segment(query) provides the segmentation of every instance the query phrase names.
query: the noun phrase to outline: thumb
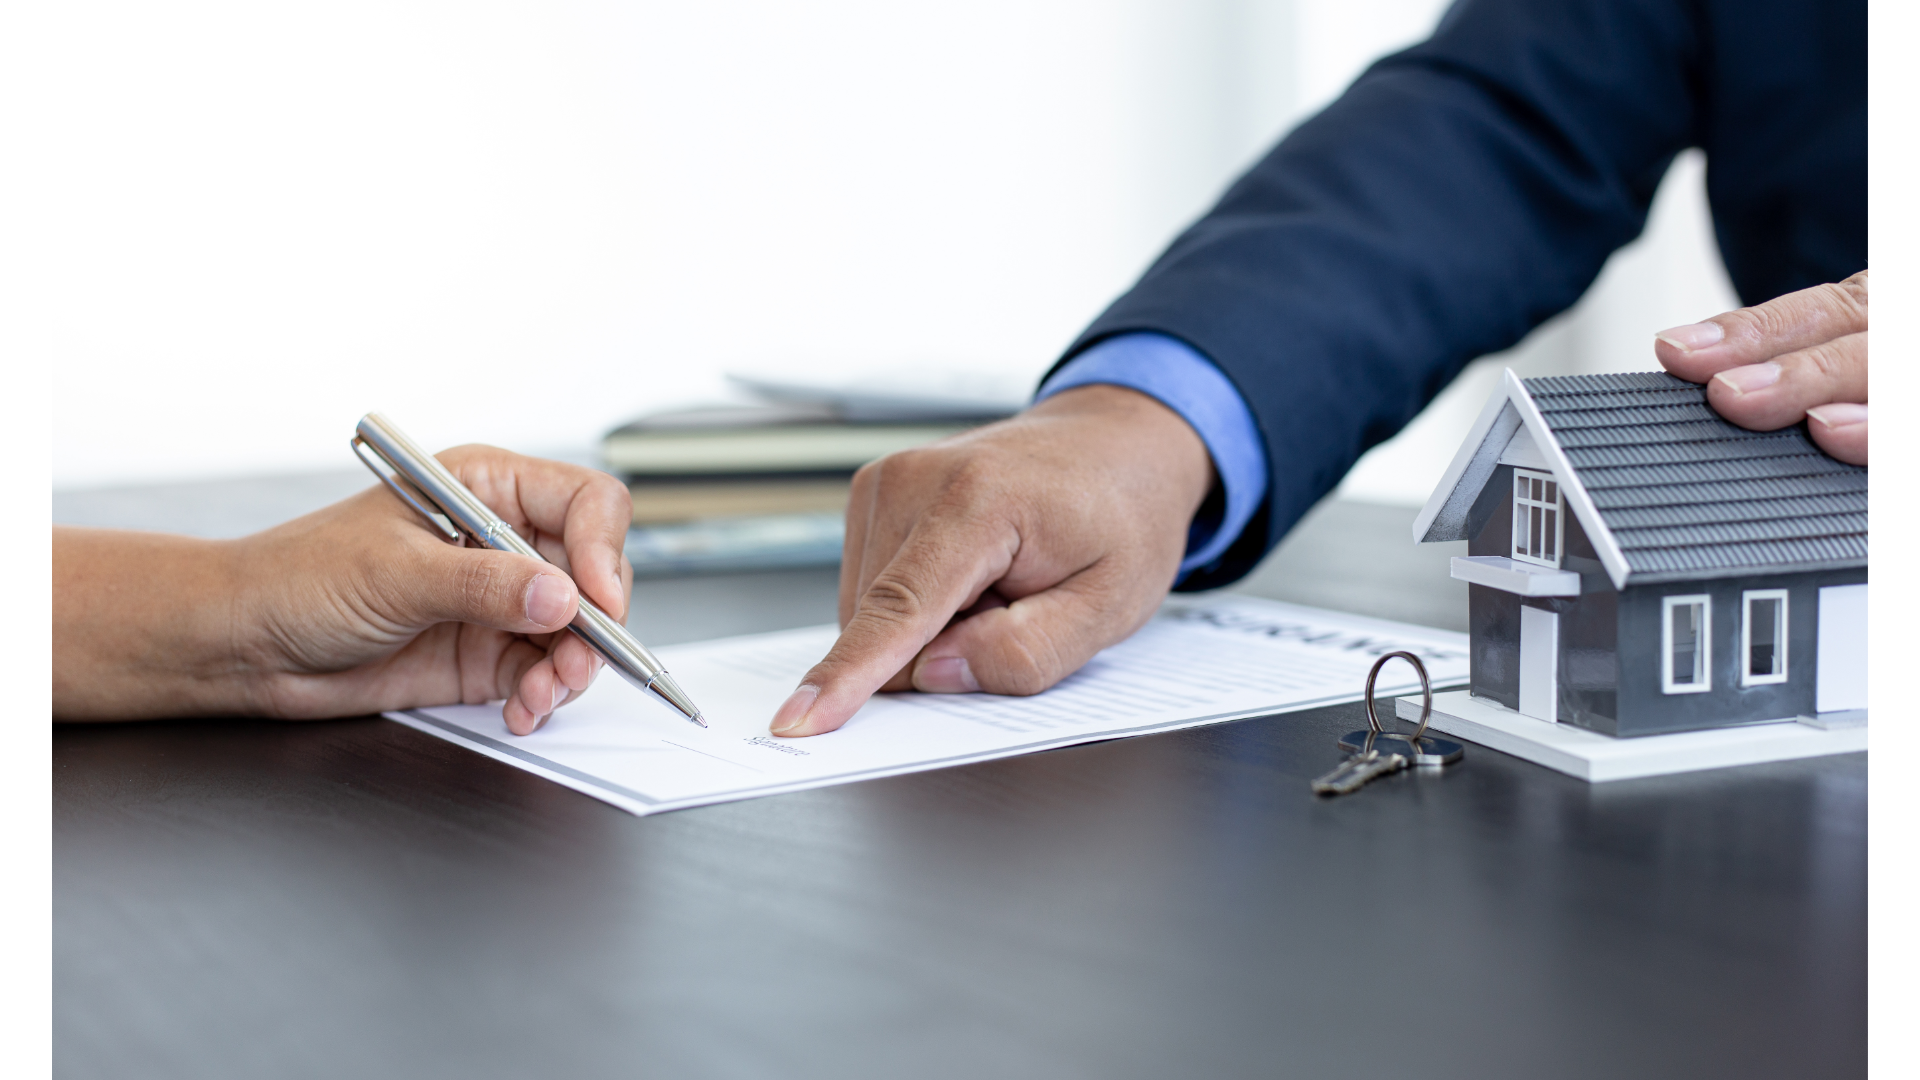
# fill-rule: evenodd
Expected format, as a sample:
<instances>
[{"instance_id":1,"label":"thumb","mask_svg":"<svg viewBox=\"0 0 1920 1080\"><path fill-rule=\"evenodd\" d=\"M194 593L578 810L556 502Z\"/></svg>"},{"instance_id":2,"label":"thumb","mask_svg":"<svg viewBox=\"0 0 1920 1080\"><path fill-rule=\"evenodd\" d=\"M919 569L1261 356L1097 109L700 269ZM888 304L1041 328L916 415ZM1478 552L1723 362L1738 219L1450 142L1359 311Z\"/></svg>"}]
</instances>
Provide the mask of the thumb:
<instances>
[{"instance_id":1,"label":"thumb","mask_svg":"<svg viewBox=\"0 0 1920 1080\"><path fill-rule=\"evenodd\" d=\"M912 683L921 692L949 693L979 691L999 694L1030 695L1044 691L1081 668L1102 649L1133 634L1152 614L1164 589L1127 589L1120 577L1097 566L1070 577L1060 585L958 621L929 642L913 664Z\"/></svg>"},{"instance_id":2,"label":"thumb","mask_svg":"<svg viewBox=\"0 0 1920 1080\"><path fill-rule=\"evenodd\" d=\"M508 552L434 544L403 579L391 583L388 590L404 622L422 626L446 622L470 623L519 634L550 633L564 628L577 613L578 591L573 582L555 566L537 559Z\"/></svg>"},{"instance_id":3,"label":"thumb","mask_svg":"<svg viewBox=\"0 0 1920 1080\"><path fill-rule=\"evenodd\" d=\"M840 728L868 699L908 666L926 643L936 638L953 614L981 594L1004 570L1017 541L990 525L969 521L956 526L936 522L934 528L918 528L867 589L828 655L805 675L800 686L776 713L769 727L772 734L789 737L819 734Z\"/></svg>"}]
</instances>

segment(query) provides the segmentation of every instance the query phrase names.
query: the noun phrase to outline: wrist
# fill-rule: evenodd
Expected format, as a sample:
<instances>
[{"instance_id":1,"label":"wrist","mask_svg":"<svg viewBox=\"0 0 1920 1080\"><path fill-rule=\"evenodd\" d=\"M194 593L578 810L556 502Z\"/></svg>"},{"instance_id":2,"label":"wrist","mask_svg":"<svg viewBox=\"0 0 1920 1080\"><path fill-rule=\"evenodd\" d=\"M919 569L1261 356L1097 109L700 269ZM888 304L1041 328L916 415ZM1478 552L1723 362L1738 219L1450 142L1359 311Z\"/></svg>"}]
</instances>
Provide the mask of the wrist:
<instances>
[{"instance_id":1,"label":"wrist","mask_svg":"<svg viewBox=\"0 0 1920 1080\"><path fill-rule=\"evenodd\" d=\"M207 558L208 618L217 620L199 653L202 663L198 679L201 696L218 712L260 716L274 716L272 681L291 664L286 650L291 643L272 617L275 610L286 610L293 601L284 591L296 576L284 554L265 550L275 532L269 531L221 543Z\"/></svg>"}]
</instances>

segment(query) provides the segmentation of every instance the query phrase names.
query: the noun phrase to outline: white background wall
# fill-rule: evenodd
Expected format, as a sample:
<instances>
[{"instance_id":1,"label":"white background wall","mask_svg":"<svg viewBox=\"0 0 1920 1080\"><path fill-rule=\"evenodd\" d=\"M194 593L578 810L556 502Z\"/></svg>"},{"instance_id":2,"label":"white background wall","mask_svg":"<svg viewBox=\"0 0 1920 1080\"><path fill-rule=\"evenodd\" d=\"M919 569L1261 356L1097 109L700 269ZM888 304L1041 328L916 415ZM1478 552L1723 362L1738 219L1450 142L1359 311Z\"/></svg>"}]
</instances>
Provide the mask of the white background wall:
<instances>
[{"instance_id":1,"label":"white background wall","mask_svg":"<svg viewBox=\"0 0 1920 1080\"><path fill-rule=\"evenodd\" d=\"M27 15L40 42L28 74L45 189L40 277L54 385L53 483L58 487L352 466L344 443L362 411L383 408L432 445L479 439L533 451L584 451L604 429L639 410L714 395L727 368L845 371L895 364L969 366L1031 379L1245 165L1302 115L1331 99L1370 58L1424 36L1443 6L1433 0L986 0L962 6L842 0L684 4L562 0L536 4L348 0L306 5L180 0L165 5L71 2ZM1648 368L1651 332L1733 304L1708 235L1697 160L1670 176L1647 238L1619 256L1589 299L1505 359L1532 373ZM1485 361L1400 438L1369 455L1344 489L1354 497L1419 502L1498 373Z\"/></svg>"}]
</instances>

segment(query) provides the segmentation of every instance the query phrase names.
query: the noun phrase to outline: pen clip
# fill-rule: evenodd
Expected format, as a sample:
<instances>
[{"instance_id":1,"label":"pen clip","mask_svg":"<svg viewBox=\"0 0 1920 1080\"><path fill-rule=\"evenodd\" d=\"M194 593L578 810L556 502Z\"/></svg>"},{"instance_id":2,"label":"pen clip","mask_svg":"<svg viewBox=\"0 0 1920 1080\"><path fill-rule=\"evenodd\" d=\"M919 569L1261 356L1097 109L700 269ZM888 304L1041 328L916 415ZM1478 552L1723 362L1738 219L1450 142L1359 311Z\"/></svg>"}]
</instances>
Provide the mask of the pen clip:
<instances>
[{"instance_id":1,"label":"pen clip","mask_svg":"<svg viewBox=\"0 0 1920 1080\"><path fill-rule=\"evenodd\" d=\"M402 500L422 515L450 541L457 543L463 542L463 535L454 525L448 516L437 509L428 509L436 504L398 472L378 449L357 436L350 443L358 458Z\"/></svg>"}]
</instances>

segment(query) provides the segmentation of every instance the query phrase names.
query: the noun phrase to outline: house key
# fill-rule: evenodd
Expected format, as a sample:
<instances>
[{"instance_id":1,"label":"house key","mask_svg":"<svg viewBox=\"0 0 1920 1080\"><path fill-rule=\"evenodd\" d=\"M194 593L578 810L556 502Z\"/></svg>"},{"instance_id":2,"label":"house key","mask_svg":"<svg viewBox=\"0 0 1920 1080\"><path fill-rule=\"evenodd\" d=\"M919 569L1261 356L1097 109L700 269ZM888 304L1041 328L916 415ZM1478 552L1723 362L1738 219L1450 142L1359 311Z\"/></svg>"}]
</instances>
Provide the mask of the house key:
<instances>
[{"instance_id":1,"label":"house key","mask_svg":"<svg viewBox=\"0 0 1920 1080\"><path fill-rule=\"evenodd\" d=\"M1377 777L1400 771L1408 766L1410 760L1403 753L1384 752L1372 745L1373 741L1370 732L1363 748L1353 753L1333 771L1314 781L1312 785L1313 793L1321 795L1337 795L1351 793Z\"/></svg>"},{"instance_id":2,"label":"house key","mask_svg":"<svg viewBox=\"0 0 1920 1080\"><path fill-rule=\"evenodd\" d=\"M1454 741L1425 735L1431 710L1432 696L1428 675L1418 657L1408 652L1398 651L1380 657L1370 671L1365 688L1365 699L1369 730L1350 733L1340 739L1338 745L1351 754L1338 768L1313 782L1312 789L1317 795L1349 794L1373 779L1413 766L1439 767L1460 760L1464 755L1464 746ZM1418 729L1410 736L1384 732L1375 712L1374 691L1379 671L1387 661L1396 657L1403 658L1413 665L1420 679L1423 692L1423 709Z\"/></svg>"}]
</instances>

